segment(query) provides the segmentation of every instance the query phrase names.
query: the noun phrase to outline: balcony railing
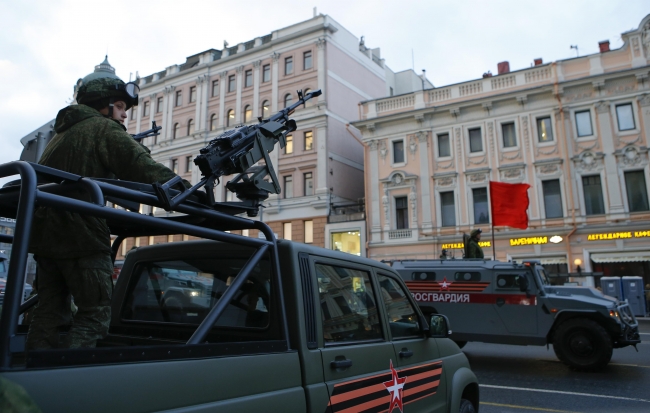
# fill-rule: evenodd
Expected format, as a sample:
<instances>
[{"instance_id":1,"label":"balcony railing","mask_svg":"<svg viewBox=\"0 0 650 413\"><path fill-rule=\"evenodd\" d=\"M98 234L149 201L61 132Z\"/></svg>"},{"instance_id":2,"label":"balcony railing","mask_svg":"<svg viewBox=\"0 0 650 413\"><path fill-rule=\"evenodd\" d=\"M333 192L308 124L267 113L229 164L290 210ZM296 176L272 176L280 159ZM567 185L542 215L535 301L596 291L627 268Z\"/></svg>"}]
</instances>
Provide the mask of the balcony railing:
<instances>
[{"instance_id":1,"label":"balcony railing","mask_svg":"<svg viewBox=\"0 0 650 413\"><path fill-rule=\"evenodd\" d=\"M389 240L393 240L400 239L411 238L413 233L411 229L399 229L395 230L390 230L388 234L389 238Z\"/></svg>"}]
</instances>

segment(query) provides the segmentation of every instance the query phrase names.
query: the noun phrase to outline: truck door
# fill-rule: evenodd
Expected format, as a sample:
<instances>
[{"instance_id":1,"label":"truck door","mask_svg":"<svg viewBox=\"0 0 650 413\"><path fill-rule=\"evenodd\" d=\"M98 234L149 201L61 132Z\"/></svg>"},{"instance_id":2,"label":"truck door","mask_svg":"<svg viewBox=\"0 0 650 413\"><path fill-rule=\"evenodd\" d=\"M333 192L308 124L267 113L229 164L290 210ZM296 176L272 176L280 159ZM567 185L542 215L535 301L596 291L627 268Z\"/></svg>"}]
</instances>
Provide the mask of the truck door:
<instances>
[{"instance_id":1,"label":"truck door","mask_svg":"<svg viewBox=\"0 0 650 413\"><path fill-rule=\"evenodd\" d=\"M393 381L397 382L404 380L402 404L409 406L405 409L410 412L446 412L446 383L443 373L443 366L435 339L425 337L422 332L414 305L409 298L409 294L393 276L380 272L377 276L377 282L391 337L398 360L393 365L397 373Z\"/></svg>"},{"instance_id":2,"label":"truck door","mask_svg":"<svg viewBox=\"0 0 650 413\"><path fill-rule=\"evenodd\" d=\"M377 305L377 293L373 287L370 276L370 268L342 261L320 260L314 264L317 279L320 302L319 328L322 336L321 352L325 379L330 397L329 412L387 410L391 395L383 384L391 379L390 364L396 361L394 350L382 323Z\"/></svg>"},{"instance_id":3,"label":"truck door","mask_svg":"<svg viewBox=\"0 0 650 413\"><path fill-rule=\"evenodd\" d=\"M532 336L536 335L537 329L537 287L531 275L528 271L495 271L494 296L493 306L501 321L505 327L508 335L525 336ZM528 285L528 294L520 290L520 284L521 276L526 278Z\"/></svg>"}]
</instances>

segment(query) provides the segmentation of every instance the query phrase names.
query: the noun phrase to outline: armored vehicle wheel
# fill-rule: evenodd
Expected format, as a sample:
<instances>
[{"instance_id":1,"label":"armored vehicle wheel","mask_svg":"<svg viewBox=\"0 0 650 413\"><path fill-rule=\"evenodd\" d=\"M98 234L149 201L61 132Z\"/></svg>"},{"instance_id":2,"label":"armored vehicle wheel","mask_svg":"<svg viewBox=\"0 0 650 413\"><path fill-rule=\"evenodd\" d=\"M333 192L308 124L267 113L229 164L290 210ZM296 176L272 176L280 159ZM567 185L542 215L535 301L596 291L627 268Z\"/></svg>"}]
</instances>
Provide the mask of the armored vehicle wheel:
<instances>
[{"instance_id":1,"label":"armored vehicle wheel","mask_svg":"<svg viewBox=\"0 0 650 413\"><path fill-rule=\"evenodd\" d=\"M476 413L476 411L473 405L469 400L465 399L461 399L460 407L459 409L459 413Z\"/></svg>"},{"instance_id":2,"label":"armored vehicle wheel","mask_svg":"<svg viewBox=\"0 0 650 413\"><path fill-rule=\"evenodd\" d=\"M455 341L454 339L454 341L458 346L461 350L467 343L467 341Z\"/></svg>"},{"instance_id":3,"label":"armored vehicle wheel","mask_svg":"<svg viewBox=\"0 0 650 413\"><path fill-rule=\"evenodd\" d=\"M596 371L605 367L611 359L613 351L612 340L604 328L597 323L589 319L581 318L569 320L560 324L555 333L553 346L556 356L564 363L574 369L581 371Z\"/></svg>"}]
</instances>

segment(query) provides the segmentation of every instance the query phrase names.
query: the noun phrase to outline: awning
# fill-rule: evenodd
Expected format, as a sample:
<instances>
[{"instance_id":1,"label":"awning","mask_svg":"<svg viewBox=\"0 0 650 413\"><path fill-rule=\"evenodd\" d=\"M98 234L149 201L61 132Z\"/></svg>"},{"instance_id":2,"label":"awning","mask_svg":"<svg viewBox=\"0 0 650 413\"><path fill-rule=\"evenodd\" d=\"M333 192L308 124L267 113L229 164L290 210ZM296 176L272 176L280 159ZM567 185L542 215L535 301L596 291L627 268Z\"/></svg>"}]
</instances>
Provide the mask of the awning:
<instances>
[{"instance_id":1,"label":"awning","mask_svg":"<svg viewBox=\"0 0 650 413\"><path fill-rule=\"evenodd\" d=\"M592 261L596 263L606 263L629 262L635 262L650 261L650 251L631 251L629 252L603 253L592 253L590 256Z\"/></svg>"}]
</instances>

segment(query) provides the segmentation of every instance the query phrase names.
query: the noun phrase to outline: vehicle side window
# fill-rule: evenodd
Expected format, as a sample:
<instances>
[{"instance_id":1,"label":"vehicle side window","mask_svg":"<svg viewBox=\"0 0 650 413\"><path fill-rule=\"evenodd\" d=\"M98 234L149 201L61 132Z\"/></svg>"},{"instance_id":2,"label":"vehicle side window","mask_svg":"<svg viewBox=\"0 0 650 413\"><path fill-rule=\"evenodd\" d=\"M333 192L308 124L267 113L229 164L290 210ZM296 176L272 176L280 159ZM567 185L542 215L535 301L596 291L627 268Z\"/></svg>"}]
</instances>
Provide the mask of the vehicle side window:
<instances>
[{"instance_id":1,"label":"vehicle side window","mask_svg":"<svg viewBox=\"0 0 650 413\"><path fill-rule=\"evenodd\" d=\"M382 275L378 275L377 279L380 286L381 294L388 318L390 328L393 339L411 337L420 333L420 328L417 313L408 299L408 294L397 281L389 277Z\"/></svg>"},{"instance_id":2,"label":"vehicle side window","mask_svg":"<svg viewBox=\"0 0 650 413\"><path fill-rule=\"evenodd\" d=\"M350 342L383 339L376 305L375 297L368 272L336 266L321 264L315 264L323 325L323 332L325 343L331 343Z\"/></svg>"},{"instance_id":3,"label":"vehicle side window","mask_svg":"<svg viewBox=\"0 0 650 413\"><path fill-rule=\"evenodd\" d=\"M498 274L496 280L496 289L501 290L513 290L520 291L519 280L518 278L520 274L516 274Z\"/></svg>"},{"instance_id":4,"label":"vehicle side window","mask_svg":"<svg viewBox=\"0 0 650 413\"><path fill-rule=\"evenodd\" d=\"M481 273L479 272L475 272L465 271L463 272L456 272L454 275L454 281L480 281L481 279Z\"/></svg>"},{"instance_id":5,"label":"vehicle side window","mask_svg":"<svg viewBox=\"0 0 650 413\"><path fill-rule=\"evenodd\" d=\"M247 260L243 258L218 258L194 259L171 261L154 261L140 263L137 267L122 310L122 320L180 323L196 325L200 324L211 309L219 300ZM270 274L268 262L263 261L255 268L247 281L237 292L215 325L220 326L248 328L263 328L269 325L270 295Z\"/></svg>"},{"instance_id":6,"label":"vehicle side window","mask_svg":"<svg viewBox=\"0 0 650 413\"><path fill-rule=\"evenodd\" d=\"M412 273L412 279L416 281L432 281L436 280L436 273L431 271L426 272L424 271L418 271Z\"/></svg>"}]
</instances>

